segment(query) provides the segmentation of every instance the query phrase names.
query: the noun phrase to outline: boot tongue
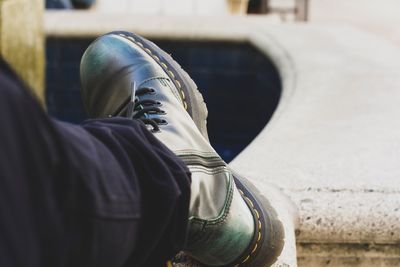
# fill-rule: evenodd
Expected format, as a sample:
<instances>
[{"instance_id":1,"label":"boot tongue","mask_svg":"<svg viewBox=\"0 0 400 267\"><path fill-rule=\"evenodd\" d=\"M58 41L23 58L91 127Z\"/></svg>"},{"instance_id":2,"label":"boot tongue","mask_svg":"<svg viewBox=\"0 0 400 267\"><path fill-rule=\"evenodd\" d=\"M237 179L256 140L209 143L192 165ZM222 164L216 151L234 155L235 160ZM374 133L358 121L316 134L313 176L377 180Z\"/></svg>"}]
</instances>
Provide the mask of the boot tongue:
<instances>
[{"instance_id":1,"label":"boot tongue","mask_svg":"<svg viewBox=\"0 0 400 267\"><path fill-rule=\"evenodd\" d=\"M133 118L135 111L135 104L136 98L137 84L134 80L132 83L131 90L130 99L127 108L127 117L132 118Z\"/></svg>"}]
</instances>

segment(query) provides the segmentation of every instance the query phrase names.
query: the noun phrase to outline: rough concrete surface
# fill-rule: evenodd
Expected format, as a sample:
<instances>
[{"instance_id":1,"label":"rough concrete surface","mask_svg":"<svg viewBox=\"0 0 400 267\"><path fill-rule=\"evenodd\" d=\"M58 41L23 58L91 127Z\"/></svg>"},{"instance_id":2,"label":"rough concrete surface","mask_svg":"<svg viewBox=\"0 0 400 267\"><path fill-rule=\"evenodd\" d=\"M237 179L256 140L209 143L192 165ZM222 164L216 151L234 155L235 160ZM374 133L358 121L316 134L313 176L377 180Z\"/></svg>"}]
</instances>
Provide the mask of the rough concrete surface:
<instances>
[{"instance_id":1,"label":"rough concrete surface","mask_svg":"<svg viewBox=\"0 0 400 267\"><path fill-rule=\"evenodd\" d=\"M314 23L339 24L337 23L343 24L352 25L381 36L399 45L400 45L400 18L399 14L400 6L400 1L396 0L315 0L311 0L310 9L310 21Z\"/></svg>"},{"instance_id":2,"label":"rough concrete surface","mask_svg":"<svg viewBox=\"0 0 400 267\"><path fill-rule=\"evenodd\" d=\"M280 70L284 84L284 90L280 105L272 120L256 139L230 165L256 180L270 182L282 188L299 209L300 222L297 232L299 266L325 266L329 260L330 266L399 266L400 256L392 251L400 245L400 170L398 162L400 155L400 122L398 118L400 95L400 51L397 46L379 37L348 26L306 25L288 25L276 27L272 26L252 36L252 42L273 59ZM329 249L319 256L303 248L313 243L315 248L321 248L328 244ZM368 258L370 244L379 246L381 254ZM272 47L274 43L287 52L278 54ZM365 258L360 257L365 253Z\"/></svg>"},{"instance_id":3,"label":"rough concrete surface","mask_svg":"<svg viewBox=\"0 0 400 267\"><path fill-rule=\"evenodd\" d=\"M332 203L340 203L357 204L355 209L348 205L342 207L341 214L351 217L362 207L370 205L371 211L362 213L366 217L387 209L389 217L399 218L396 201L400 186L398 159L400 155L400 126L396 110L400 99L398 92L400 64L400 50L394 45L369 34L347 27L291 26L271 28L265 32L265 38L273 38L289 51L291 51L288 65L294 73L295 79L293 86L283 98L273 119L264 130L242 154L233 162L233 166L249 172L252 177L272 181L296 195L303 193L311 196L313 192L319 195L315 200L315 205L322 205L322 192L332 196L332 201L327 206L333 208ZM381 193L382 197L379 210L374 208L376 204L366 200L375 196L378 200ZM390 234L387 240L399 241L398 230L394 236ZM262 164L251 159L256 156L263 159ZM360 228L359 238L369 228ZM376 214L377 221L382 216ZM332 209L328 214L339 210ZM361 204L356 203L359 197ZM379 235L382 240L386 237ZM388 224L387 230L391 229Z\"/></svg>"},{"instance_id":4,"label":"rough concrete surface","mask_svg":"<svg viewBox=\"0 0 400 267\"><path fill-rule=\"evenodd\" d=\"M0 53L5 59L18 73L26 83L30 86L41 101L44 101L44 50L43 27L43 14L44 4L43 0L0 0Z\"/></svg>"}]
</instances>

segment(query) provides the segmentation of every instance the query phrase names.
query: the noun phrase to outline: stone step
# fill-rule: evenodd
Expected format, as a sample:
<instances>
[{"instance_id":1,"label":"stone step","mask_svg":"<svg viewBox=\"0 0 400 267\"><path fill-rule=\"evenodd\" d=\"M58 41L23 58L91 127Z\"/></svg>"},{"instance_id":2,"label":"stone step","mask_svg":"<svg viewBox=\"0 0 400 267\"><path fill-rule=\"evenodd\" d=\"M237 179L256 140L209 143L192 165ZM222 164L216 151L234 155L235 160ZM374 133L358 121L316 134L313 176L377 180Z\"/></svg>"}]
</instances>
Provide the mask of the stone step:
<instances>
[{"instance_id":1,"label":"stone step","mask_svg":"<svg viewBox=\"0 0 400 267\"><path fill-rule=\"evenodd\" d=\"M253 142L233 161L232 166L258 181L272 183L279 187L293 202L298 209L299 223L296 228L298 266L400 266L400 168L398 162L400 154L400 126L398 117L400 96L400 51L397 46L378 36L347 26L335 26L306 24L268 27L251 36L251 42L267 55L271 57L280 70L284 86L280 104L271 121Z\"/></svg>"}]
</instances>

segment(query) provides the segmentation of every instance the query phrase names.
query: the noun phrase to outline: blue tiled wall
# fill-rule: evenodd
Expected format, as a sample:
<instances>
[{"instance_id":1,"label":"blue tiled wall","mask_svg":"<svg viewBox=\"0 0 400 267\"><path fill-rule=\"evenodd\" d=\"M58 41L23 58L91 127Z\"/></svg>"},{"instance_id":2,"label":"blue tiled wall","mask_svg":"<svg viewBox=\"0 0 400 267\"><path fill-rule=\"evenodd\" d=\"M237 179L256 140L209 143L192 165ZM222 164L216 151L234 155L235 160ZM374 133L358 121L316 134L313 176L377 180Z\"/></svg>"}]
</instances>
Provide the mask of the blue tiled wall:
<instances>
[{"instance_id":1,"label":"blue tiled wall","mask_svg":"<svg viewBox=\"0 0 400 267\"><path fill-rule=\"evenodd\" d=\"M80 59L83 53L92 40L82 39L48 39L46 45L46 101L48 113L60 119L71 122L82 122L86 117L80 95L80 88L79 67Z\"/></svg>"},{"instance_id":2,"label":"blue tiled wall","mask_svg":"<svg viewBox=\"0 0 400 267\"><path fill-rule=\"evenodd\" d=\"M281 82L277 71L271 62L250 45L244 44L213 42L191 42L154 40L159 46L173 55L173 56L192 77L203 94L209 110L208 127L210 139L213 145L226 161L229 161L235 156L256 136L269 120L278 103L281 90ZM86 118L80 96L79 73L79 61L84 51L92 39L47 39L47 106L50 114L60 119L75 122L80 122Z\"/></svg>"}]
</instances>

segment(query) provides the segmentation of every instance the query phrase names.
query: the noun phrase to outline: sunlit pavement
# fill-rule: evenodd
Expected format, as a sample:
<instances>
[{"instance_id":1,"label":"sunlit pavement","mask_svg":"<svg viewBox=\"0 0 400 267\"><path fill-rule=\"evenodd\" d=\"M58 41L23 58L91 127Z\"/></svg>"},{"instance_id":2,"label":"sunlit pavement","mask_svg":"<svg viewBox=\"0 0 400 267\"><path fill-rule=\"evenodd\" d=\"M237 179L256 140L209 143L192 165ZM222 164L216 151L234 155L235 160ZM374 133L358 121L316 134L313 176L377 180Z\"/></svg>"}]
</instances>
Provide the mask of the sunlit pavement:
<instances>
[{"instance_id":1,"label":"sunlit pavement","mask_svg":"<svg viewBox=\"0 0 400 267\"><path fill-rule=\"evenodd\" d=\"M400 1L396 0L310 0L310 21L320 23L349 24L382 36L400 45L400 17L399 13L400 7Z\"/></svg>"}]
</instances>

